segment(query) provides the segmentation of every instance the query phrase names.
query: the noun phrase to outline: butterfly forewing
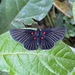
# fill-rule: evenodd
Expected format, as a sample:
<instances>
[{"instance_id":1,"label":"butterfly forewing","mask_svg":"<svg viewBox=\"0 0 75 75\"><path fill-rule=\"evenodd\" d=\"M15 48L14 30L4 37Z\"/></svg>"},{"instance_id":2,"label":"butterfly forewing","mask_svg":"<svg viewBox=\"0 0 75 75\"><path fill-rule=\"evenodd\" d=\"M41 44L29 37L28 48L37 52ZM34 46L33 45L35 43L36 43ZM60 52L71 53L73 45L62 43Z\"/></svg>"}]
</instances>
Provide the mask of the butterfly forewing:
<instances>
[{"instance_id":1,"label":"butterfly forewing","mask_svg":"<svg viewBox=\"0 0 75 75\"><path fill-rule=\"evenodd\" d=\"M24 47L29 50L35 50L39 47L37 47L37 42L38 41L34 40L34 36L37 36L35 34L35 30L27 29L13 29L9 31L11 32L10 33L13 39L25 45L24 46Z\"/></svg>"},{"instance_id":2,"label":"butterfly forewing","mask_svg":"<svg viewBox=\"0 0 75 75\"><path fill-rule=\"evenodd\" d=\"M63 28L48 28L41 31L40 36L41 38L41 36L45 38L43 39L41 39L40 45L41 49L51 49L54 45L55 42L59 40L63 39L64 35L65 35L66 29L62 27ZM47 47L47 45L48 45L48 46Z\"/></svg>"}]
</instances>

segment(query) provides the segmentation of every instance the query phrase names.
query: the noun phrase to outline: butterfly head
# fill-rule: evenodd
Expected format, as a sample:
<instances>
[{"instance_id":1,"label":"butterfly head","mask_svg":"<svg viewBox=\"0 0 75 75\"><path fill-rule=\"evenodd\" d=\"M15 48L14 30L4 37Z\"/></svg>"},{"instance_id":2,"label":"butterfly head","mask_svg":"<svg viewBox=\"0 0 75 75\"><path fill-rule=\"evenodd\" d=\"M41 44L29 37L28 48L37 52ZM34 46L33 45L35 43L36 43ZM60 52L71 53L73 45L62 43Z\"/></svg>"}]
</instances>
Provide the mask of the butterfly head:
<instances>
[{"instance_id":1,"label":"butterfly head","mask_svg":"<svg viewBox=\"0 0 75 75\"><path fill-rule=\"evenodd\" d=\"M40 31L39 27L38 29L37 27L37 31Z\"/></svg>"}]
</instances>

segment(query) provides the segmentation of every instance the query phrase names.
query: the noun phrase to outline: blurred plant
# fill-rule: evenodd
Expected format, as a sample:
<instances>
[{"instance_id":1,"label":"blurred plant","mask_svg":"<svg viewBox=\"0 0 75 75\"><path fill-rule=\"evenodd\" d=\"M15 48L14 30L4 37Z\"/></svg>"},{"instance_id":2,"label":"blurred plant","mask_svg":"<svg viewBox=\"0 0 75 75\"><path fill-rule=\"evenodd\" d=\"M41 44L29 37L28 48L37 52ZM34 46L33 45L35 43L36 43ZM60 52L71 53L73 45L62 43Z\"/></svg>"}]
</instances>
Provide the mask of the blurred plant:
<instances>
[{"instance_id":1,"label":"blurred plant","mask_svg":"<svg viewBox=\"0 0 75 75\"><path fill-rule=\"evenodd\" d=\"M75 72L75 68L74 70L75 64L75 55L68 46L61 41L60 41L51 49L47 51L48 50L40 50L40 48L36 51L28 51L24 49L22 45L12 39L8 31L7 33L6 31L7 31L14 28L38 28L44 29L46 27L50 28L57 27L61 27L63 26L67 28L67 32L65 36L64 41L65 42L71 46L75 47L75 20L74 22L75 16L75 4L75 0L40 0L17 0L19 1L13 0L2 0L0 4L0 39L0 70L3 71L7 72L12 75L32 75L37 75L35 74L42 75L73 75ZM0 72L0 75L2 75L2 72ZM73 5L73 7L71 6ZM73 8L73 10L71 9ZM5 31L6 33L4 33ZM73 4L72 3L73 1ZM73 15L72 13L73 12ZM37 25L38 24L40 25Z\"/></svg>"},{"instance_id":2,"label":"blurred plant","mask_svg":"<svg viewBox=\"0 0 75 75\"><path fill-rule=\"evenodd\" d=\"M71 2L67 0L61 0L63 1L58 0L60 1L56 0L55 0L54 5L45 18L46 24L48 27L62 27L62 26L66 27L67 31L64 39L66 43L70 45L71 46L75 47L75 23L72 12L72 6ZM65 8L66 8L66 9L65 10Z\"/></svg>"}]
</instances>

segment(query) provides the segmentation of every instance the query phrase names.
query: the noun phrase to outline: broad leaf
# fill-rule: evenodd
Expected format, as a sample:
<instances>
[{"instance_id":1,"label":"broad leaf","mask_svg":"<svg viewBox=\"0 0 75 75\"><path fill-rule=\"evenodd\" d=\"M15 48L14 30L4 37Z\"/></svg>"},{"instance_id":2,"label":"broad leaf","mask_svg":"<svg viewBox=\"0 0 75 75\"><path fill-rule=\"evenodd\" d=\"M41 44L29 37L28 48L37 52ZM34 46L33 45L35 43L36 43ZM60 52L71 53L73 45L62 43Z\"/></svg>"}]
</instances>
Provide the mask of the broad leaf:
<instances>
[{"instance_id":1,"label":"broad leaf","mask_svg":"<svg viewBox=\"0 0 75 75\"><path fill-rule=\"evenodd\" d=\"M53 3L53 0L17 0L19 1L15 0L2 0L1 4L0 5L0 34L1 34L6 31L12 28L20 28L25 26L22 24L22 22L26 24L31 24L33 22L32 19L33 18L34 18L38 20L40 20L44 18L50 9ZM13 22L18 22L16 24ZM19 21L21 25L18 24Z\"/></svg>"},{"instance_id":2,"label":"broad leaf","mask_svg":"<svg viewBox=\"0 0 75 75\"><path fill-rule=\"evenodd\" d=\"M67 75L71 74L69 73L74 74L74 71L73 70L75 66L75 55L68 46L61 41L57 42L53 48L49 50L40 50L40 48L37 50L31 51L25 50L25 49L22 44L19 43L13 40L10 35L8 31L7 33L2 34L0 37L0 70L3 71L7 72L11 75Z\"/></svg>"}]
</instances>

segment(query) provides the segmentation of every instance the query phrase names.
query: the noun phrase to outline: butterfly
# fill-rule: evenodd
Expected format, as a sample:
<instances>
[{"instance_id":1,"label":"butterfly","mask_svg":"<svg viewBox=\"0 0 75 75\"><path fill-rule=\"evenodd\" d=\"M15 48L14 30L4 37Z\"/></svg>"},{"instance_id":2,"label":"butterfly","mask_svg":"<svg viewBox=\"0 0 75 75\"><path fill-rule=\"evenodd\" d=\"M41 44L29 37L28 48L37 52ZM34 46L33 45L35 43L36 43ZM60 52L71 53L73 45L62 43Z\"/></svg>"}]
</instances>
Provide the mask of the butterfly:
<instances>
[{"instance_id":1,"label":"butterfly","mask_svg":"<svg viewBox=\"0 0 75 75\"><path fill-rule=\"evenodd\" d=\"M24 45L24 49L25 48L28 50L37 50L39 45L42 50L51 49L57 41L63 39L66 31L67 30L63 27L60 28L47 28L43 30L41 30L38 28L37 30L27 29L14 29L10 30L10 33L13 39L23 44Z\"/></svg>"}]
</instances>

